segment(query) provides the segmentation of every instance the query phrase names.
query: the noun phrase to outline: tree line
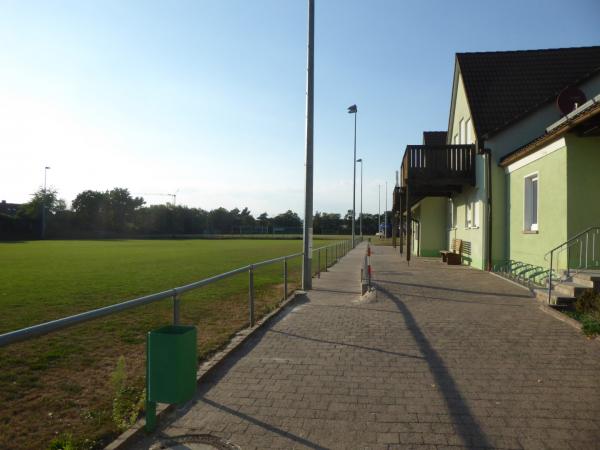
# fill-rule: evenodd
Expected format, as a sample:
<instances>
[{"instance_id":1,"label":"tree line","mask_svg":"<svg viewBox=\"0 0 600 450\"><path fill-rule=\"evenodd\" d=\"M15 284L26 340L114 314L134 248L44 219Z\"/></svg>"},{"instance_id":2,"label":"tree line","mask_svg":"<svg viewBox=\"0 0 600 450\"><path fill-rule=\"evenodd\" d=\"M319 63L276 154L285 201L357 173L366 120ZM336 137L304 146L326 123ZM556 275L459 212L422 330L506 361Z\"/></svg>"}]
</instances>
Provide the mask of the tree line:
<instances>
[{"instance_id":1,"label":"tree line","mask_svg":"<svg viewBox=\"0 0 600 450\"><path fill-rule=\"evenodd\" d=\"M302 221L298 214L290 210L272 217L265 212L254 218L248 208L227 210L221 207L209 211L199 208L171 205L147 205L142 197L133 196L127 189L118 187L105 191L86 190L78 194L68 209L65 200L59 198L55 189L39 189L29 202L20 206L15 215L0 214L0 238L33 238L41 236L44 227L46 237L55 238L84 237L97 237L224 234L302 234ZM351 234L351 210L344 215L334 213L316 212L313 221L313 234ZM378 231L378 218L376 214L363 214L363 234L372 235ZM359 234L359 221L357 216L355 233Z\"/></svg>"}]
</instances>

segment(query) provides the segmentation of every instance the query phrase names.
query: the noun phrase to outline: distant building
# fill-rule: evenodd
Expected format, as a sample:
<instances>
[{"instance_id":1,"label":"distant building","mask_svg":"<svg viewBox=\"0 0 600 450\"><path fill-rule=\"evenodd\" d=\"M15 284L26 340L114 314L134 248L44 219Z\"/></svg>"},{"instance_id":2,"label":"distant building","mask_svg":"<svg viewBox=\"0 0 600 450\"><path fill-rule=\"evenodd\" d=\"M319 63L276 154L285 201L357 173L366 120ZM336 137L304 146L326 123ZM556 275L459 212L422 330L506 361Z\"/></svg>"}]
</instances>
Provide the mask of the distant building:
<instances>
[{"instance_id":1,"label":"distant building","mask_svg":"<svg viewBox=\"0 0 600 450\"><path fill-rule=\"evenodd\" d=\"M10 216L15 216L21 204L12 203L8 203L4 200L3 199L0 203L0 214L4 214Z\"/></svg>"}]
</instances>

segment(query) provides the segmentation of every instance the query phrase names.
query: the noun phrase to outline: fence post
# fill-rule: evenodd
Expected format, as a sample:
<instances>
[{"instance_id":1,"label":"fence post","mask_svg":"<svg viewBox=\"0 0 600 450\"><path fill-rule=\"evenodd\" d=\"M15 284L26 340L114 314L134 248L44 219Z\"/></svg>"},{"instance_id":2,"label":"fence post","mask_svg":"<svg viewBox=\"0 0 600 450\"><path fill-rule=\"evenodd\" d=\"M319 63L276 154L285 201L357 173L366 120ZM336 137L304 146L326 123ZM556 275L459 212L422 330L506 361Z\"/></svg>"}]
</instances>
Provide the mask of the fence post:
<instances>
[{"instance_id":1,"label":"fence post","mask_svg":"<svg viewBox=\"0 0 600 450\"><path fill-rule=\"evenodd\" d=\"M325 247L325 271L329 270L328 269L328 264L329 260L328 253L328 247Z\"/></svg>"},{"instance_id":2,"label":"fence post","mask_svg":"<svg viewBox=\"0 0 600 450\"><path fill-rule=\"evenodd\" d=\"M287 298L288 286L288 268L287 257L285 257L284 260L284 302Z\"/></svg>"},{"instance_id":3,"label":"fence post","mask_svg":"<svg viewBox=\"0 0 600 450\"><path fill-rule=\"evenodd\" d=\"M173 325L179 325L180 321L180 300L176 291L172 297L173 301Z\"/></svg>"},{"instance_id":4,"label":"fence post","mask_svg":"<svg viewBox=\"0 0 600 450\"><path fill-rule=\"evenodd\" d=\"M254 266L250 264L249 269L249 309L250 323L250 327L254 327Z\"/></svg>"},{"instance_id":5,"label":"fence post","mask_svg":"<svg viewBox=\"0 0 600 450\"><path fill-rule=\"evenodd\" d=\"M320 278L321 270L321 250L319 247L318 252L318 270L317 274L318 278Z\"/></svg>"}]
</instances>

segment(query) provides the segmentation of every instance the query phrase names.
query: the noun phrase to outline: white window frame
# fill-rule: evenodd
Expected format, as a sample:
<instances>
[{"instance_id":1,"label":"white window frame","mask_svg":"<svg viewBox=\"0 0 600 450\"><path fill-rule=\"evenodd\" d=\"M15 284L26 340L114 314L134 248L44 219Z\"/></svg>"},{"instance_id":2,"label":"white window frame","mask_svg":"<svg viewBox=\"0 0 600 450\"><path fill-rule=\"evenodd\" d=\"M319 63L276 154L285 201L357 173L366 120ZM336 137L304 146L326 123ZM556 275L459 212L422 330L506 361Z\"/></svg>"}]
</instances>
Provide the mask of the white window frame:
<instances>
[{"instance_id":1,"label":"white window frame","mask_svg":"<svg viewBox=\"0 0 600 450\"><path fill-rule=\"evenodd\" d=\"M473 144L472 127L471 122L471 118L467 118L465 126L466 130L466 144Z\"/></svg>"},{"instance_id":2,"label":"white window frame","mask_svg":"<svg viewBox=\"0 0 600 450\"><path fill-rule=\"evenodd\" d=\"M452 197L448 198L448 229L451 230L456 228L456 206Z\"/></svg>"},{"instance_id":3,"label":"white window frame","mask_svg":"<svg viewBox=\"0 0 600 450\"><path fill-rule=\"evenodd\" d=\"M465 204L465 229L468 229L472 228L472 203L468 198Z\"/></svg>"},{"instance_id":4,"label":"white window frame","mask_svg":"<svg viewBox=\"0 0 600 450\"><path fill-rule=\"evenodd\" d=\"M539 172L533 172L523 177L524 182L523 187L523 231L526 232L537 233L539 229ZM535 196L534 198L532 187L534 181L536 183ZM534 218L532 209L535 201L535 216Z\"/></svg>"}]
</instances>

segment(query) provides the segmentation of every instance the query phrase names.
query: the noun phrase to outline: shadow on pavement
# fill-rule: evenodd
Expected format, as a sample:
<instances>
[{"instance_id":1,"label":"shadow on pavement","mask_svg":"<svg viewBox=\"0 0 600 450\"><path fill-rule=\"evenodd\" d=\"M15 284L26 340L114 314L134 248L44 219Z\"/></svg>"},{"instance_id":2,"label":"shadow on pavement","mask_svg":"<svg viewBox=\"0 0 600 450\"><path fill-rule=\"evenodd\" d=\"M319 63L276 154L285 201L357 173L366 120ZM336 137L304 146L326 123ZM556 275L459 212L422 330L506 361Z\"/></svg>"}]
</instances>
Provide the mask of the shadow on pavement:
<instances>
[{"instance_id":1,"label":"shadow on pavement","mask_svg":"<svg viewBox=\"0 0 600 450\"><path fill-rule=\"evenodd\" d=\"M325 448L306 439L276 427L270 424L257 419L253 417L206 398L202 398L202 401L209 405L222 411L240 418L253 424L261 427L269 431L291 440L312 449L321 450L325 450Z\"/></svg>"},{"instance_id":2,"label":"shadow on pavement","mask_svg":"<svg viewBox=\"0 0 600 450\"><path fill-rule=\"evenodd\" d=\"M443 360L429 343L407 306L395 295L377 283L375 288L392 301L402 314L406 325L427 362L446 403L454 422L455 427L467 447L492 447L484 433L479 426L470 409L445 365Z\"/></svg>"},{"instance_id":3,"label":"shadow on pavement","mask_svg":"<svg viewBox=\"0 0 600 450\"><path fill-rule=\"evenodd\" d=\"M374 348L334 341L330 341L321 339L314 338L298 335L291 333L275 330L269 330L269 332L284 335L295 338L321 343L341 346L354 348L362 350L370 351L397 356L409 358L420 359L424 359L423 357L419 356L396 352L389 351L380 349Z\"/></svg>"},{"instance_id":4,"label":"shadow on pavement","mask_svg":"<svg viewBox=\"0 0 600 450\"><path fill-rule=\"evenodd\" d=\"M532 295L525 295L502 293L498 293L482 291L478 291L458 289L446 287L418 284L395 281L385 280L377 280L378 283L394 284L399 285L413 287L417 287L447 291L488 296L499 297L524 298L532 298Z\"/></svg>"}]
</instances>

